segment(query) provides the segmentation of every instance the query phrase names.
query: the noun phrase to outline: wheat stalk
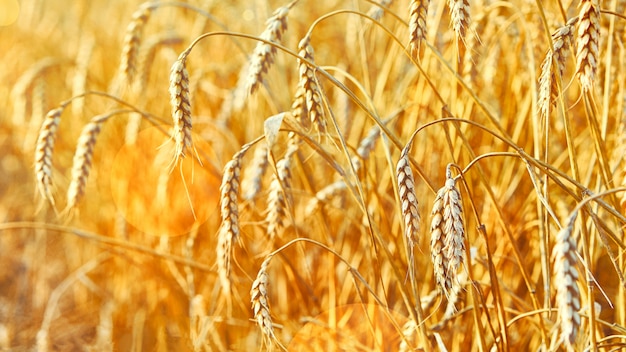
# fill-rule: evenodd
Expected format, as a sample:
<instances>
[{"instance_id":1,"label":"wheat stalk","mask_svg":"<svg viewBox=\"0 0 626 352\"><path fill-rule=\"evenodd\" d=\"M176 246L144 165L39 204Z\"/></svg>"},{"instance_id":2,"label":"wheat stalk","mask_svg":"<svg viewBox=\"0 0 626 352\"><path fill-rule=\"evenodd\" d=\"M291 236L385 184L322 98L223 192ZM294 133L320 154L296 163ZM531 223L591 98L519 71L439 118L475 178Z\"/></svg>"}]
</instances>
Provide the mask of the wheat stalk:
<instances>
[{"instance_id":1,"label":"wheat stalk","mask_svg":"<svg viewBox=\"0 0 626 352\"><path fill-rule=\"evenodd\" d=\"M411 55L416 59L420 50L421 41L425 39L427 31L426 19L430 0L412 0L410 4L409 13L410 13L409 28L409 35Z\"/></svg>"},{"instance_id":2,"label":"wheat stalk","mask_svg":"<svg viewBox=\"0 0 626 352\"><path fill-rule=\"evenodd\" d=\"M126 29L126 33L124 39L120 67L120 71L124 80L129 83L133 83L137 69L137 59L143 34L143 30L150 16L152 11L156 8L156 4L149 2L143 4L133 13L132 18Z\"/></svg>"},{"instance_id":3,"label":"wheat stalk","mask_svg":"<svg viewBox=\"0 0 626 352\"><path fill-rule=\"evenodd\" d=\"M460 193L456 187L455 179L451 177L450 165L448 165L445 185L438 191L433 205L431 227L431 257L434 267L434 272L436 280L446 296L449 297L451 292L460 284L457 275L458 268L465 262L465 249L464 236L465 232L462 217L462 207Z\"/></svg>"},{"instance_id":4,"label":"wheat stalk","mask_svg":"<svg viewBox=\"0 0 626 352\"><path fill-rule=\"evenodd\" d=\"M192 147L192 124L189 85L189 76L186 67L186 60L189 50L182 52L171 68L169 82L170 102L174 126L175 154L174 162L176 162L180 159L185 157L186 150Z\"/></svg>"},{"instance_id":5,"label":"wheat stalk","mask_svg":"<svg viewBox=\"0 0 626 352\"><path fill-rule=\"evenodd\" d=\"M264 42L259 42L254 51L249 66L248 78L246 82L246 90L251 96L263 81L263 75L267 73L274 60L277 49L273 46ZM260 36L261 39L271 42L279 43L283 34L287 29L287 16L293 3L288 6L284 6L279 8L274 12L272 17L267 20L265 29Z\"/></svg>"},{"instance_id":6,"label":"wheat stalk","mask_svg":"<svg viewBox=\"0 0 626 352\"><path fill-rule=\"evenodd\" d=\"M418 241L420 216L418 210L418 202L415 189L415 180L410 165L408 154L411 144L410 142L402 151L401 155L396 168L396 174L398 186L398 190L401 204L401 209L405 226L405 235L410 252Z\"/></svg>"},{"instance_id":7,"label":"wheat stalk","mask_svg":"<svg viewBox=\"0 0 626 352\"><path fill-rule=\"evenodd\" d=\"M267 272L267 268L272 257L270 254L263 262L252 285L250 293L251 298L251 302L254 318L264 335L271 340L275 339L275 336L269 307L267 285L268 287L269 279Z\"/></svg>"},{"instance_id":8,"label":"wheat stalk","mask_svg":"<svg viewBox=\"0 0 626 352\"><path fill-rule=\"evenodd\" d=\"M312 62L314 61L314 52L310 42L310 32L299 42L298 49L299 58L297 59L299 74L299 81L294 106L298 100L299 111L295 111L293 116L296 118L300 117L301 119L307 116L310 123L314 125L321 134L325 133L326 129L326 124L323 118L323 110L321 92L315 76L315 70L304 61L300 57ZM306 109L301 108L306 105ZM306 104L302 104L305 100Z\"/></svg>"},{"instance_id":9,"label":"wheat stalk","mask_svg":"<svg viewBox=\"0 0 626 352\"><path fill-rule=\"evenodd\" d=\"M217 263L219 280L225 295L230 295L230 268L232 248L232 243L238 239L240 233L239 227L238 199L240 180L241 166L243 157L249 148L248 144L234 155L232 159L225 165L220 190L220 201L221 223L218 234L217 253Z\"/></svg>"},{"instance_id":10,"label":"wheat stalk","mask_svg":"<svg viewBox=\"0 0 626 352\"><path fill-rule=\"evenodd\" d=\"M58 128L60 121L60 117L66 105L62 105L49 111L45 118L41 127L37 141L35 153L35 175L37 187L42 197L48 200L51 204L55 204L51 189L53 184L52 179L52 157Z\"/></svg>"},{"instance_id":11,"label":"wheat stalk","mask_svg":"<svg viewBox=\"0 0 626 352\"><path fill-rule=\"evenodd\" d=\"M577 261L576 248L576 243L572 233L573 229L573 224L577 215L576 211L570 218L566 227L562 228L557 235L552 254L554 262L554 281L556 288L556 303L560 320L561 336L561 340L569 350L574 350L574 346L580 325L580 294L577 282L579 276L576 266Z\"/></svg>"},{"instance_id":12,"label":"wheat stalk","mask_svg":"<svg viewBox=\"0 0 626 352\"><path fill-rule=\"evenodd\" d=\"M576 61L577 62L576 69L577 75L582 87L583 91L592 90L597 70L597 65L599 57L599 46L600 16L597 3L591 0L581 0L579 6L580 8L578 25Z\"/></svg>"},{"instance_id":13,"label":"wheat stalk","mask_svg":"<svg viewBox=\"0 0 626 352\"><path fill-rule=\"evenodd\" d=\"M465 38L467 28L469 28L470 20L470 6L468 0L448 0L448 5L450 12L451 20L451 24L453 29L456 34L457 38L461 39Z\"/></svg>"}]
</instances>

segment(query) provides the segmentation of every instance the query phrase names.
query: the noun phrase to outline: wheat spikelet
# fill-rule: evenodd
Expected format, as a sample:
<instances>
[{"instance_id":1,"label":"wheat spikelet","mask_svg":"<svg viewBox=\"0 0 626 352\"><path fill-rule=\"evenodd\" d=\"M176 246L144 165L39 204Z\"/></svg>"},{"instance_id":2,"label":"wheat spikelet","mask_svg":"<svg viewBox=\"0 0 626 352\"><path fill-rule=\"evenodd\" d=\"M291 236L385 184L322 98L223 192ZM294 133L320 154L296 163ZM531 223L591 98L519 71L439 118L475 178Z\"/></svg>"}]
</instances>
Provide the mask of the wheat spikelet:
<instances>
[{"instance_id":1,"label":"wheat spikelet","mask_svg":"<svg viewBox=\"0 0 626 352\"><path fill-rule=\"evenodd\" d=\"M225 295L230 294L230 267L232 247L232 243L238 239L239 235L239 226L238 197L240 181L241 163L243 157L249 148L246 146L236 153L230 161L225 165L220 190L220 201L221 223L218 234L217 253L217 259L218 275L222 289Z\"/></svg>"},{"instance_id":2,"label":"wheat spikelet","mask_svg":"<svg viewBox=\"0 0 626 352\"><path fill-rule=\"evenodd\" d=\"M71 175L71 182L67 192L67 209L74 209L84 194L86 184L91 168L94 149L103 122L111 116L108 114L95 117L84 127L79 138L75 154L73 159L73 163Z\"/></svg>"},{"instance_id":3,"label":"wheat spikelet","mask_svg":"<svg viewBox=\"0 0 626 352\"><path fill-rule=\"evenodd\" d=\"M128 83L133 83L137 69L137 59L145 25L156 6L154 3L147 3L149 2L143 4L133 13L132 18L126 29L126 33L124 38L123 45L120 67L123 79Z\"/></svg>"},{"instance_id":4,"label":"wheat spikelet","mask_svg":"<svg viewBox=\"0 0 626 352\"><path fill-rule=\"evenodd\" d=\"M288 146L285 155L276 164L276 172L273 176L269 189L269 193L267 205L268 211L266 218L268 225L267 232L270 238L274 238L284 227L284 219L286 218L288 206L290 202L290 195L289 191L291 187L291 157L298 149L298 138L294 133L290 133Z\"/></svg>"},{"instance_id":5,"label":"wheat spikelet","mask_svg":"<svg viewBox=\"0 0 626 352\"><path fill-rule=\"evenodd\" d=\"M294 118L308 116L309 121L315 126L320 133L325 133L326 129L326 124L323 118L323 110L321 92L315 76L315 70L308 65L304 60L298 58L299 81L298 86L299 87L296 93L296 100L301 99L303 94L306 104L306 111L302 109L294 114ZM310 43L310 35L307 34L300 42L298 48L298 55L312 62L314 61L314 54L313 49Z\"/></svg>"},{"instance_id":6,"label":"wheat spikelet","mask_svg":"<svg viewBox=\"0 0 626 352\"><path fill-rule=\"evenodd\" d=\"M270 314L267 289L269 278L267 272L267 268L272 257L273 256L268 256L263 262L252 285L250 293L251 297L251 302L254 318L264 335L271 340L275 339L274 331Z\"/></svg>"},{"instance_id":7,"label":"wheat spikelet","mask_svg":"<svg viewBox=\"0 0 626 352\"><path fill-rule=\"evenodd\" d=\"M457 277L457 271L460 265L464 263L465 259L464 227L462 219L462 210L460 193L456 187L455 181L452 177L448 166L446 183L438 192L433 206L431 228L431 258L433 262L436 280L447 298L459 283Z\"/></svg>"},{"instance_id":8,"label":"wheat spikelet","mask_svg":"<svg viewBox=\"0 0 626 352\"><path fill-rule=\"evenodd\" d=\"M548 118L551 106L554 106L558 93L558 86L556 80L556 76L553 71L553 63L556 61L560 77L563 77L566 59L569 52L570 43L573 35L573 28L574 20L570 20L567 24L557 29L552 35L554 52L549 49L541 66L541 73L539 83L538 107L541 118Z\"/></svg>"},{"instance_id":9,"label":"wheat spikelet","mask_svg":"<svg viewBox=\"0 0 626 352\"><path fill-rule=\"evenodd\" d=\"M249 67L248 77L246 83L247 87L246 90L249 94L253 94L263 79L263 75L267 72L273 63L274 57L277 51L275 47L264 42L258 42L251 59ZM272 17L267 20L265 29L260 36L260 38L271 42L279 43L283 34L287 29L287 17L289 10L289 6L279 7L274 13Z\"/></svg>"},{"instance_id":10,"label":"wheat spikelet","mask_svg":"<svg viewBox=\"0 0 626 352\"><path fill-rule=\"evenodd\" d=\"M425 39L427 31L426 19L430 0L411 0L409 12L410 14L409 27L410 47L411 55L415 58L419 55L421 41Z\"/></svg>"},{"instance_id":11,"label":"wheat spikelet","mask_svg":"<svg viewBox=\"0 0 626 352\"><path fill-rule=\"evenodd\" d=\"M191 133L192 127L190 98L189 87L189 76L185 65L187 56L189 52L185 50L172 65L169 81L170 102L174 124L175 156L175 161L185 157L185 153L192 145L192 137Z\"/></svg>"},{"instance_id":12,"label":"wheat spikelet","mask_svg":"<svg viewBox=\"0 0 626 352\"><path fill-rule=\"evenodd\" d=\"M410 251L416 245L418 238L420 217L418 210L418 202L415 190L413 173L411 169L408 154L411 144L409 143L403 150L401 154L400 159L397 164L396 170L396 174L398 186L398 190L401 204L401 208L405 226L405 234Z\"/></svg>"},{"instance_id":13,"label":"wheat spikelet","mask_svg":"<svg viewBox=\"0 0 626 352\"><path fill-rule=\"evenodd\" d=\"M465 38L467 28L469 28L470 20L470 15L469 10L470 8L468 0L448 0L448 6L450 11L451 21L451 25L457 37L461 39Z\"/></svg>"},{"instance_id":14,"label":"wheat spikelet","mask_svg":"<svg viewBox=\"0 0 626 352\"><path fill-rule=\"evenodd\" d=\"M576 267L577 260L576 249L576 243L572 232L574 223L577 213L574 213L570 218L567 226L561 229L557 235L552 254L554 262L554 283L556 287L556 303L560 320L561 336L561 340L569 350L574 350L574 345L580 324L580 294L577 282L579 276Z\"/></svg>"},{"instance_id":15,"label":"wheat spikelet","mask_svg":"<svg viewBox=\"0 0 626 352\"><path fill-rule=\"evenodd\" d=\"M60 121L60 117L65 107L65 105L57 108L50 110L46 116L41 127L36 146L35 155L35 174L37 187L42 197L54 205L54 199L52 195L52 157L56 139L56 135Z\"/></svg>"},{"instance_id":16,"label":"wheat spikelet","mask_svg":"<svg viewBox=\"0 0 626 352\"><path fill-rule=\"evenodd\" d=\"M577 64L576 69L577 75L582 87L583 91L591 90L593 86L597 70L597 65L599 57L599 33L600 29L598 4L591 0L581 0L579 6L580 8L578 26L578 31L576 43L577 46L576 59Z\"/></svg>"}]
</instances>

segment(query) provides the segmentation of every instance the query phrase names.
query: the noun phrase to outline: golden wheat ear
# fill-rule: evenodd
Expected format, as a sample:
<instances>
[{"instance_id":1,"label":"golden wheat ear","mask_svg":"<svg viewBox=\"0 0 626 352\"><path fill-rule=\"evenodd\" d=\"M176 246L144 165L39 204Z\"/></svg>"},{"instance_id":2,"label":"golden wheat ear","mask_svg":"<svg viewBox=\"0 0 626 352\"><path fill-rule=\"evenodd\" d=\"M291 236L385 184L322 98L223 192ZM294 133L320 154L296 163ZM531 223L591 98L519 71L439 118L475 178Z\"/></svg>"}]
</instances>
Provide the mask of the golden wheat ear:
<instances>
[{"instance_id":1,"label":"golden wheat ear","mask_svg":"<svg viewBox=\"0 0 626 352\"><path fill-rule=\"evenodd\" d=\"M590 0L581 0L579 7L580 7L578 25L578 32L576 42L577 47L576 56L576 69L577 75L582 87L583 91L587 91L592 89L597 71L597 66L599 58L600 14L599 9L596 1Z\"/></svg>"},{"instance_id":2,"label":"golden wheat ear","mask_svg":"<svg viewBox=\"0 0 626 352\"><path fill-rule=\"evenodd\" d=\"M267 269L272 256L268 256L263 262L252 285L250 293L251 298L251 302L254 318L265 337L271 341L275 339L274 329L270 313L268 294L269 277L267 273Z\"/></svg>"},{"instance_id":3,"label":"golden wheat ear","mask_svg":"<svg viewBox=\"0 0 626 352\"><path fill-rule=\"evenodd\" d=\"M457 276L457 272L459 268L465 261L465 230L462 217L462 206L460 193L456 186L455 179L451 176L450 167L448 165L447 176L445 184L437 193L432 210L431 233L431 257L434 267L435 278L439 286L448 298L451 292L455 290L459 284Z\"/></svg>"},{"instance_id":4,"label":"golden wheat ear","mask_svg":"<svg viewBox=\"0 0 626 352\"><path fill-rule=\"evenodd\" d=\"M130 84L134 81L137 71L137 60L139 53L139 49L143 36L143 31L146 24L149 19L152 12L157 6L154 2L147 2L143 4L133 13L132 18L126 29L126 33L124 38L120 66L120 70L123 80Z\"/></svg>"},{"instance_id":5,"label":"golden wheat ear","mask_svg":"<svg viewBox=\"0 0 626 352\"><path fill-rule=\"evenodd\" d=\"M409 23L409 39L411 55L416 59L419 55L421 43L426 37L427 31L427 26L426 21L430 0L412 0L410 4L409 11L410 18Z\"/></svg>"},{"instance_id":6,"label":"golden wheat ear","mask_svg":"<svg viewBox=\"0 0 626 352\"><path fill-rule=\"evenodd\" d=\"M189 76L186 67L186 59L189 51L184 51L174 63L171 68L169 82L170 102L174 127L174 136L175 146L174 165L180 159L184 158L188 149L192 148L192 126L189 81Z\"/></svg>"},{"instance_id":7,"label":"golden wheat ear","mask_svg":"<svg viewBox=\"0 0 626 352\"><path fill-rule=\"evenodd\" d=\"M561 342L564 343L568 350L574 350L574 346L581 322L580 312L580 292L577 283L579 276L576 266L578 261L577 256L576 242L573 233L573 225L576 218L577 212L570 217L567 225L558 232L552 254L554 262L553 271L554 279L554 283L556 287L556 304L559 316L561 335Z\"/></svg>"},{"instance_id":8,"label":"golden wheat ear","mask_svg":"<svg viewBox=\"0 0 626 352\"><path fill-rule=\"evenodd\" d=\"M54 207L55 203L52 192L53 182L53 175L52 171L53 167L52 161L53 153L56 137L61 115L63 113L65 106L62 106L49 111L43 121L38 137L35 152L35 176L37 188L42 197L50 202Z\"/></svg>"},{"instance_id":9,"label":"golden wheat ear","mask_svg":"<svg viewBox=\"0 0 626 352\"><path fill-rule=\"evenodd\" d=\"M402 152L396 168L396 174L402 214L405 226L405 235L410 252L416 244L418 240L420 217L418 210L418 201L415 189L415 182L412 170L409 161L408 152L410 148L410 144L404 148Z\"/></svg>"}]
</instances>

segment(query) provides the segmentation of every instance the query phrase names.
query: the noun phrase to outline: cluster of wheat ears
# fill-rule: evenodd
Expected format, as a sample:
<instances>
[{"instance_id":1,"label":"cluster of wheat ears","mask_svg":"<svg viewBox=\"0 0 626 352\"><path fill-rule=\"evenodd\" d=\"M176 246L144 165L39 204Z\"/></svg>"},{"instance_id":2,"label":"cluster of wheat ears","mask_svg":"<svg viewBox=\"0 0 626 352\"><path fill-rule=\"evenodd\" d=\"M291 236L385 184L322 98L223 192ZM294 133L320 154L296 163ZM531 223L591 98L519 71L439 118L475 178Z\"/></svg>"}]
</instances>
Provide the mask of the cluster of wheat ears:
<instances>
[{"instance_id":1,"label":"cluster of wheat ears","mask_svg":"<svg viewBox=\"0 0 626 352\"><path fill-rule=\"evenodd\" d=\"M33 0L23 2L19 21L0 35L10 49L3 53L3 91L10 109L0 114L4 150L0 177L12 181L2 186L0 278L0 350L215 350L478 351L501 350L616 350L626 348L626 214L626 0L491 1L471 0L250 1L75 2L70 8Z\"/></svg>"}]
</instances>

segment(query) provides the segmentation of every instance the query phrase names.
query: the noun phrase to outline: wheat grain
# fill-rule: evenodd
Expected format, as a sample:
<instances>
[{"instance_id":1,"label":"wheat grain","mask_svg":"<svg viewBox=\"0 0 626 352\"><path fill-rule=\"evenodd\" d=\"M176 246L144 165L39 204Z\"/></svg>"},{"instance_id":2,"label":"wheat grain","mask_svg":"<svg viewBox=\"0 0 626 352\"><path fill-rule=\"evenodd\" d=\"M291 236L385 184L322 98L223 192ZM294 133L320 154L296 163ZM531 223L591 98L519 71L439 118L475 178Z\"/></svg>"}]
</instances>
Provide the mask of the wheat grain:
<instances>
[{"instance_id":1,"label":"wheat grain","mask_svg":"<svg viewBox=\"0 0 626 352\"><path fill-rule=\"evenodd\" d=\"M232 248L232 243L238 239L239 235L239 223L238 200L242 159L249 147L245 146L238 152L233 157L225 166L220 189L220 200L221 222L218 234L217 253L217 263L219 280L225 295L230 294L230 268Z\"/></svg>"},{"instance_id":2,"label":"wheat grain","mask_svg":"<svg viewBox=\"0 0 626 352\"><path fill-rule=\"evenodd\" d=\"M192 128L191 111L189 87L189 76L185 65L187 56L190 51L184 51L172 65L169 81L170 102L174 126L175 154L174 158L175 162L184 157L187 149L192 147Z\"/></svg>"},{"instance_id":3,"label":"wheat grain","mask_svg":"<svg viewBox=\"0 0 626 352\"><path fill-rule=\"evenodd\" d=\"M306 112L303 108L298 112L294 113L294 117L299 117L307 116L311 124L322 134L326 132L326 124L323 118L323 112L321 92L315 76L315 70L306 63L301 57L311 62L315 61L313 49L310 43L310 35L308 34L299 42L298 49L298 53L299 57L297 61L298 62L299 78L298 89L296 93L296 98L306 99Z\"/></svg>"},{"instance_id":4,"label":"wheat grain","mask_svg":"<svg viewBox=\"0 0 626 352\"><path fill-rule=\"evenodd\" d=\"M94 150L95 145L103 123L107 119L112 115L107 114L94 117L82 130L78 142L75 154L73 160L70 185L67 192L67 209L74 209L84 194L86 183L91 169Z\"/></svg>"},{"instance_id":5,"label":"wheat grain","mask_svg":"<svg viewBox=\"0 0 626 352\"><path fill-rule=\"evenodd\" d=\"M405 226L405 235L409 249L411 251L418 241L419 226L420 218L418 210L418 202L415 190L415 180L410 165L408 154L411 144L409 143L403 150L401 154L400 159L397 164L396 170L396 174L402 214Z\"/></svg>"},{"instance_id":6,"label":"wheat grain","mask_svg":"<svg viewBox=\"0 0 626 352\"><path fill-rule=\"evenodd\" d=\"M409 12L410 14L409 27L410 47L411 55L416 59L420 50L421 41L425 39L427 31L426 19L430 0L411 0Z\"/></svg>"},{"instance_id":7,"label":"wheat grain","mask_svg":"<svg viewBox=\"0 0 626 352\"><path fill-rule=\"evenodd\" d=\"M450 12L451 20L451 24L453 29L456 34L457 38L461 39L465 38L467 28L469 28L470 20L470 6L468 0L448 0L448 5Z\"/></svg>"},{"instance_id":8,"label":"wheat grain","mask_svg":"<svg viewBox=\"0 0 626 352\"><path fill-rule=\"evenodd\" d=\"M60 121L60 117L64 110L65 105L49 111L45 118L41 127L36 146L35 155L35 174L37 187L42 197L48 200L51 204L55 204L51 189L53 184L52 179L52 157L58 128Z\"/></svg>"},{"instance_id":9,"label":"wheat grain","mask_svg":"<svg viewBox=\"0 0 626 352\"><path fill-rule=\"evenodd\" d=\"M251 96L263 81L263 75L267 73L274 60L277 49L273 46L264 42L259 42L253 52L249 67L248 77L246 83L246 90ZM267 20L265 29L259 37L269 42L280 43L283 33L287 30L287 17L290 8L287 5L279 8L274 12L272 17Z\"/></svg>"},{"instance_id":10,"label":"wheat grain","mask_svg":"<svg viewBox=\"0 0 626 352\"><path fill-rule=\"evenodd\" d=\"M570 218L566 227L562 228L557 235L552 254L554 262L554 281L556 288L556 303L559 315L561 332L561 340L569 350L574 350L574 346L580 325L580 294L577 282L579 276L576 267L577 260L576 249L576 243L572 232L574 223L577 213L574 213Z\"/></svg>"},{"instance_id":11,"label":"wheat grain","mask_svg":"<svg viewBox=\"0 0 626 352\"><path fill-rule=\"evenodd\" d=\"M599 36L600 26L599 11L597 3L591 0L581 0L579 5L580 9L579 13L578 30L576 43L577 47L576 58L577 63L576 68L577 75L582 87L583 91L592 90L597 70L597 65L599 57Z\"/></svg>"},{"instance_id":12,"label":"wheat grain","mask_svg":"<svg viewBox=\"0 0 626 352\"><path fill-rule=\"evenodd\" d=\"M144 28L152 12L156 7L155 3L147 2L143 4L133 13L132 18L126 29L126 33L124 39L120 67L120 71L124 80L128 83L133 83L137 69L137 59L142 38Z\"/></svg>"},{"instance_id":13,"label":"wheat grain","mask_svg":"<svg viewBox=\"0 0 626 352\"><path fill-rule=\"evenodd\" d=\"M450 166L448 166L446 183L437 193L432 212L431 233L431 257L434 267L434 271L437 282L447 297L459 284L457 277L457 269L464 263L465 259L464 227L462 219L462 210L460 193L456 187L455 180L451 177Z\"/></svg>"},{"instance_id":14,"label":"wheat grain","mask_svg":"<svg viewBox=\"0 0 626 352\"><path fill-rule=\"evenodd\" d=\"M268 256L263 262L252 285L250 293L251 297L251 302L254 318L264 335L271 340L275 338L272 320L270 314L267 286L269 282L269 278L267 272L267 268L272 257L273 256Z\"/></svg>"}]
</instances>

